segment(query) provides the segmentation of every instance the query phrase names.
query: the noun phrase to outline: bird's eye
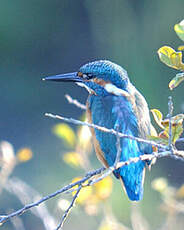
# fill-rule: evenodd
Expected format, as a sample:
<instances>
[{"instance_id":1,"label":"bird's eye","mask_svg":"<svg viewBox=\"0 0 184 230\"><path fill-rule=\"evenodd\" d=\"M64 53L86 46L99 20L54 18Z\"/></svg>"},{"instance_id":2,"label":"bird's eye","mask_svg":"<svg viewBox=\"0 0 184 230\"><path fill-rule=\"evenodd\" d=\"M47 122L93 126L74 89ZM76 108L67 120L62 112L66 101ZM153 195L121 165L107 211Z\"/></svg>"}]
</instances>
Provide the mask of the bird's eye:
<instances>
[{"instance_id":1,"label":"bird's eye","mask_svg":"<svg viewBox=\"0 0 184 230\"><path fill-rule=\"evenodd\" d=\"M88 80L94 77L93 76L93 75L89 73L85 73L79 72L78 73L77 75L82 78Z\"/></svg>"},{"instance_id":2,"label":"bird's eye","mask_svg":"<svg viewBox=\"0 0 184 230\"><path fill-rule=\"evenodd\" d=\"M83 76L81 76L85 79L88 79L88 75L87 74L83 74Z\"/></svg>"},{"instance_id":3,"label":"bird's eye","mask_svg":"<svg viewBox=\"0 0 184 230\"><path fill-rule=\"evenodd\" d=\"M88 79L94 78L93 77L93 75L89 73L88 75L87 73Z\"/></svg>"}]
</instances>

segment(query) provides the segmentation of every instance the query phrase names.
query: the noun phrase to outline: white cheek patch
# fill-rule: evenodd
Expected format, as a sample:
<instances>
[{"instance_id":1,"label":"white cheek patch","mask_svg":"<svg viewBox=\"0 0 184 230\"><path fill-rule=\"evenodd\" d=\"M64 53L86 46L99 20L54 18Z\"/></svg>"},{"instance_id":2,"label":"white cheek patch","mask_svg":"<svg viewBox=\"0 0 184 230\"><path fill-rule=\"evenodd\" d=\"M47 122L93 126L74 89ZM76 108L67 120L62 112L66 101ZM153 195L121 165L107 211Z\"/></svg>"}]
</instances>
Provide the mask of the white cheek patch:
<instances>
[{"instance_id":1,"label":"white cheek patch","mask_svg":"<svg viewBox=\"0 0 184 230\"><path fill-rule=\"evenodd\" d=\"M104 87L105 90L109 93L113 94L117 96L122 96L129 97L129 95L126 91L121 89L110 83L107 83Z\"/></svg>"},{"instance_id":2,"label":"white cheek patch","mask_svg":"<svg viewBox=\"0 0 184 230\"><path fill-rule=\"evenodd\" d=\"M87 86L83 83L79 82L76 82L77 85L81 87L84 87L90 94L94 94L94 91Z\"/></svg>"}]
</instances>

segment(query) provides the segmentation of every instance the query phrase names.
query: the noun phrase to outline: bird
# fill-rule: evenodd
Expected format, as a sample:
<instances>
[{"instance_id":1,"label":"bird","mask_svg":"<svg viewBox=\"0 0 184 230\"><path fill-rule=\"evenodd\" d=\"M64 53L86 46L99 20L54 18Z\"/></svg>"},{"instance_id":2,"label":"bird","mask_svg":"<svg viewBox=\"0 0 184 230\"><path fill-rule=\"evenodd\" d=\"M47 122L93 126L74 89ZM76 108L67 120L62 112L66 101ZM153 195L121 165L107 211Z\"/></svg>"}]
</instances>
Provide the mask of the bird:
<instances>
[{"instance_id":1,"label":"bird","mask_svg":"<svg viewBox=\"0 0 184 230\"><path fill-rule=\"evenodd\" d=\"M86 112L89 123L115 130L124 134L145 139L151 134L152 126L150 119L149 110L146 100L130 81L127 72L123 67L108 60L98 60L87 63L81 66L77 72L68 73L45 77L43 80L63 82L74 82L78 85L86 88L89 93L86 103ZM120 168L114 170L113 173L117 179L120 179L122 185L128 196L131 201L140 201L143 197L145 170L151 163L149 160L145 161L139 161L135 163L131 163ZM94 128L91 128L92 136L94 147L97 157L102 163L107 168L114 165L117 155L117 137L110 133L106 133ZM136 139L122 138L120 140L120 151L119 161L127 161L131 158L138 157L145 154L153 154L153 149L150 144L139 142Z\"/></svg>"}]
</instances>

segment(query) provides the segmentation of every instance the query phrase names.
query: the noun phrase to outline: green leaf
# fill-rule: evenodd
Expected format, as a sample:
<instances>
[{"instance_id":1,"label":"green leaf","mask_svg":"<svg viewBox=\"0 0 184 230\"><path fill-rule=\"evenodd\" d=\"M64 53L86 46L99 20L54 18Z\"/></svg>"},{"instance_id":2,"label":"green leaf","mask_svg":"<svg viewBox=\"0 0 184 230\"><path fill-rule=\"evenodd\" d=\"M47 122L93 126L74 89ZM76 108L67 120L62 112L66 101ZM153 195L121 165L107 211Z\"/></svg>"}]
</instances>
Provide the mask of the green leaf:
<instances>
[{"instance_id":1,"label":"green leaf","mask_svg":"<svg viewBox=\"0 0 184 230\"><path fill-rule=\"evenodd\" d=\"M183 132L183 126L184 114L179 114L175 116L172 119L172 136L173 134L172 140L174 144L178 138L179 140L179 138Z\"/></svg>"},{"instance_id":2,"label":"green leaf","mask_svg":"<svg viewBox=\"0 0 184 230\"><path fill-rule=\"evenodd\" d=\"M175 124L182 124L184 119L184 114L179 114L173 117L172 118L172 123Z\"/></svg>"},{"instance_id":3,"label":"green leaf","mask_svg":"<svg viewBox=\"0 0 184 230\"><path fill-rule=\"evenodd\" d=\"M174 28L175 31L179 38L183 41L184 41L184 21L183 19L180 23L175 25Z\"/></svg>"},{"instance_id":4,"label":"green leaf","mask_svg":"<svg viewBox=\"0 0 184 230\"><path fill-rule=\"evenodd\" d=\"M172 137L172 142L175 143L178 138L179 140L179 138L183 132L183 128L182 124L179 124L175 126L172 126L172 132L173 136Z\"/></svg>"},{"instance_id":5,"label":"green leaf","mask_svg":"<svg viewBox=\"0 0 184 230\"><path fill-rule=\"evenodd\" d=\"M184 114L179 114L177 115L173 117L172 117L171 121L172 125L172 143L175 143L178 138L180 137L183 132L183 124ZM169 138L169 119L166 119L162 121L162 125L165 127L164 132Z\"/></svg>"},{"instance_id":6,"label":"green leaf","mask_svg":"<svg viewBox=\"0 0 184 230\"><path fill-rule=\"evenodd\" d=\"M170 90L172 90L178 86L183 80L184 82L184 73L179 73L170 81L169 86Z\"/></svg>"},{"instance_id":7,"label":"green leaf","mask_svg":"<svg viewBox=\"0 0 184 230\"><path fill-rule=\"evenodd\" d=\"M164 129L164 127L161 123L163 119L163 115L162 114L159 110L155 109L152 109L151 111L153 115L155 121L160 127L160 128Z\"/></svg>"},{"instance_id":8,"label":"green leaf","mask_svg":"<svg viewBox=\"0 0 184 230\"><path fill-rule=\"evenodd\" d=\"M177 52L172 48L168 46L164 46L162 47L157 51L158 53L158 55L161 61L168 66L178 70L184 70L184 63L182 61L182 52L180 51Z\"/></svg>"}]
</instances>

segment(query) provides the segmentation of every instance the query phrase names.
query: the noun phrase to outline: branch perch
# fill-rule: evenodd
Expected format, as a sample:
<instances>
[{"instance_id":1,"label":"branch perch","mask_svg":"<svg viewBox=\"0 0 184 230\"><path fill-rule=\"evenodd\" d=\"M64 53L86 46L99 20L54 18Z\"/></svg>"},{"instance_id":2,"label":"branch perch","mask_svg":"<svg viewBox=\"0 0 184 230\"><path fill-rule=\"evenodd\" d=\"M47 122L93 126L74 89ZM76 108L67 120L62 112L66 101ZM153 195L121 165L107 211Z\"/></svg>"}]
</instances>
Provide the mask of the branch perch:
<instances>
[{"instance_id":1,"label":"branch perch","mask_svg":"<svg viewBox=\"0 0 184 230\"><path fill-rule=\"evenodd\" d=\"M77 125L83 125L100 130L107 133L111 133L112 134L120 137L121 138L128 138L140 142L152 145L165 150L167 149L167 146L161 144L155 143L157 142L147 140L140 138L125 134L118 132L117 131L113 129L109 129L105 127L100 126L86 122L84 122L71 118L67 118L59 115L55 115L51 113L45 113L45 117L46 116L56 119L63 120L63 121Z\"/></svg>"},{"instance_id":2,"label":"branch perch","mask_svg":"<svg viewBox=\"0 0 184 230\"><path fill-rule=\"evenodd\" d=\"M45 201L46 201L60 194L70 190L71 189L75 186L77 185L81 185L88 180L94 176L100 174L106 170L106 172L99 177L94 179L90 180L88 184L82 186L90 186L98 182L112 173L112 171L119 168L132 163L135 163L141 160L141 161L146 160L151 160L156 157L157 158L165 157L171 155L171 152L169 151L165 151L165 152L150 154L145 154L138 157L132 158L131 158L127 161L119 162L116 166L115 168L114 166L107 168L109 169L101 168L97 169L87 173L85 177L84 177L80 180L74 183L72 183L60 189L55 192L48 195L37 201L30 204L26 205L22 208L8 215L1 215L0 218L0 224L2 224L11 218L15 216L18 216L22 214L32 208L39 205ZM176 151L178 152L174 152L174 154L178 154L179 156L184 158L184 152L180 151ZM71 206L70 210L72 208ZM68 213L70 211L69 209Z\"/></svg>"},{"instance_id":3,"label":"branch perch","mask_svg":"<svg viewBox=\"0 0 184 230\"><path fill-rule=\"evenodd\" d=\"M73 198L71 203L63 215L61 221L57 227L56 230L58 230L63 227L64 222L66 219L69 213L74 205L75 202L82 188L82 185L80 184L76 192L74 197Z\"/></svg>"},{"instance_id":4,"label":"branch perch","mask_svg":"<svg viewBox=\"0 0 184 230\"><path fill-rule=\"evenodd\" d=\"M171 120L173 109L172 98L169 98L168 106L169 110L168 117L169 115L169 146L162 145L155 142L132 136L121 133L113 129L110 129L86 122L79 121L72 118L68 118L56 115L50 113L46 113L45 116L51 117L51 118L63 120L69 123L72 123L78 125L83 125L100 130L103 132L110 133L117 137L117 144L116 142L117 150L117 156L114 165L107 169L103 167L89 172L85 175L82 179L63 187L60 189L42 198L35 202L26 205L22 208L18 210L7 215L0 215L0 224L1 225L8 220L13 217L18 216L22 214L32 208L38 206L42 203L62 193L67 193L72 192L76 190L76 192L69 206L62 216L61 220L56 229L57 230L63 227L63 225L69 213L73 207L76 200L82 188L86 186L90 186L98 182L112 173L114 170L129 164L135 163L139 161L152 160L155 158L159 158L169 156L179 159L184 160L184 151L179 151L175 149L172 145L172 132L171 128L172 128ZM119 162L120 158L121 149L120 142L120 138L127 138L158 147L160 152L154 152L151 154L145 154L138 157L131 158L128 160ZM76 100L72 99L69 95L65 95L70 104L71 103L84 110L86 109L86 106L82 104ZM79 185L77 189L72 188L77 185ZM97 175L101 176L93 178ZM87 181L89 183L83 183Z\"/></svg>"}]
</instances>

